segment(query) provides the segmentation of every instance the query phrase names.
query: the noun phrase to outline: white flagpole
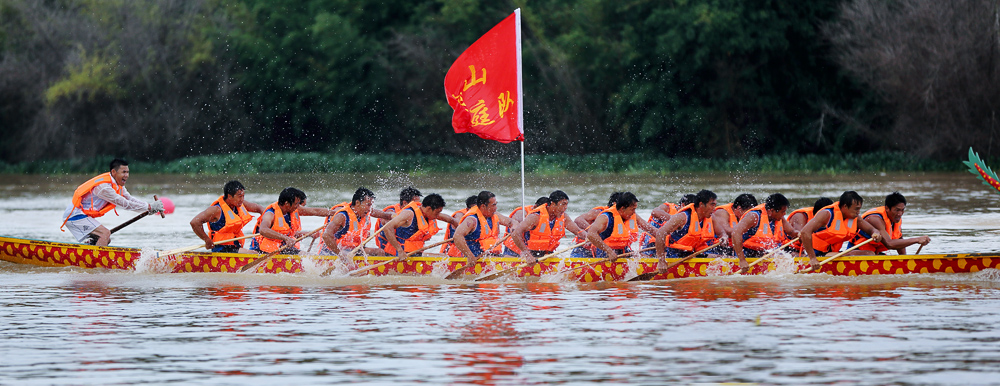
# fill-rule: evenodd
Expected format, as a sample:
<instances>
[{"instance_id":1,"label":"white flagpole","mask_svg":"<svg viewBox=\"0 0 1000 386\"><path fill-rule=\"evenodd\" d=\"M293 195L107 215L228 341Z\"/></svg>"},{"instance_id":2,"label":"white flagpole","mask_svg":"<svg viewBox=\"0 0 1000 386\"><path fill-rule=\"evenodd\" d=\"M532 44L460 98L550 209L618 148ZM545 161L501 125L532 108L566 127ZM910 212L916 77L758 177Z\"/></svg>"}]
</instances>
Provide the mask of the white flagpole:
<instances>
[{"instance_id":1,"label":"white flagpole","mask_svg":"<svg viewBox=\"0 0 1000 386\"><path fill-rule=\"evenodd\" d=\"M522 189L521 196L521 207L525 207L525 178L524 155L524 137L523 114L524 116L523 103L522 72L521 37L521 32L520 9L515 9L516 37L517 78L517 89L518 119L518 127L522 134L521 149L521 185ZM525 210L524 214L525 218L527 213Z\"/></svg>"}]
</instances>

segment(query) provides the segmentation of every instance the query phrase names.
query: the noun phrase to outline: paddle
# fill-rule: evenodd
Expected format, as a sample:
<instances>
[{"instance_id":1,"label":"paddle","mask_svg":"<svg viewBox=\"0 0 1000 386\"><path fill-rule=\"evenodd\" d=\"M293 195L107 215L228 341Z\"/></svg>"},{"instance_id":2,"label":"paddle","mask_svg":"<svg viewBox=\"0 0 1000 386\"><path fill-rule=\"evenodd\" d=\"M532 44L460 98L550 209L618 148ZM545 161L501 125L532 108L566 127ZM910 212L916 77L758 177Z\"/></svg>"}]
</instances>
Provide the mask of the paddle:
<instances>
[{"instance_id":1,"label":"paddle","mask_svg":"<svg viewBox=\"0 0 1000 386\"><path fill-rule=\"evenodd\" d=\"M476 279L473 281L482 281L491 280L517 271L532 264L525 262L514 267L503 270ZM548 259L565 252L584 245L588 242L586 241L558 251L553 252L539 258L535 263L541 263Z\"/></svg>"},{"instance_id":2,"label":"paddle","mask_svg":"<svg viewBox=\"0 0 1000 386\"><path fill-rule=\"evenodd\" d=\"M725 240L720 240L719 242L697 251L667 266L663 271L664 273L668 271L675 266L680 264L702 253L718 246L725 242ZM628 280L629 282L636 281L647 281L651 279L661 272L658 270L653 270L655 271L645 273Z\"/></svg>"},{"instance_id":3,"label":"paddle","mask_svg":"<svg viewBox=\"0 0 1000 386\"><path fill-rule=\"evenodd\" d=\"M925 245L920 245L920 248L919 246L917 251L916 251L915 255L919 255L920 253L920 252L924 246Z\"/></svg>"},{"instance_id":4,"label":"paddle","mask_svg":"<svg viewBox=\"0 0 1000 386\"><path fill-rule=\"evenodd\" d=\"M609 258L605 258L592 263L587 264L575 267L562 270L555 273L554 276L557 276L562 274L580 269L591 267L607 262L612 260ZM627 252L617 255L615 259L625 257L634 253L639 253L655 249L655 247L650 247L631 252Z\"/></svg>"},{"instance_id":5,"label":"paddle","mask_svg":"<svg viewBox=\"0 0 1000 386\"><path fill-rule=\"evenodd\" d=\"M308 237L309 237L322 230L327 226L324 225L298 238L292 243L290 245L286 245L276 250L258 258L245 265L238 270L238 272L244 272L251 269L255 269L261 264L265 262L282 251L293 246Z\"/></svg>"},{"instance_id":6,"label":"paddle","mask_svg":"<svg viewBox=\"0 0 1000 386\"><path fill-rule=\"evenodd\" d=\"M356 254L356 253L364 248L365 244L373 239L385 229L385 228L390 222L386 222L382 227L372 234L350 252L347 256L353 258ZM325 271L319 276L326 276L330 274L335 270L336 266L332 266Z\"/></svg>"},{"instance_id":7,"label":"paddle","mask_svg":"<svg viewBox=\"0 0 1000 386\"><path fill-rule=\"evenodd\" d=\"M117 226L110 230L111 235L112 234L141 219L149 215L148 211L138 215L127 221ZM161 218L165 218L163 212L159 212ZM157 197L158 196L154 195L154 201L158 201Z\"/></svg>"},{"instance_id":8,"label":"paddle","mask_svg":"<svg viewBox=\"0 0 1000 386\"><path fill-rule=\"evenodd\" d=\"M840 253L819 262L819 266L826 264L826 263L842 256L860 247L873 241L874 239L869 238L869 239L854 246ZM814 270L811 266L806 270L801 270L796 272L796 274L799 274L813 272Z\"/></svg>"},{"instance_id":9,"label":"paddle","mask_svg":"<svg viewBox=\"0 0 1000 386\"><path fill-rule=\"evenodd\" d=\"M403 256L399 256L384 262L360 268L350 272L348 272L348 276L359 276L363 273L367 273L367 271L398 261L401 261L416 254L431 248L439 246L448 242L454 240L450 238L443 241L427 246L421 248L408 253Z\"/></svg>"},{"instance_id":10,"label":"paddle","mask_svg":"<svg viewBox=\"0 0 1000 386\"><path fill-rule=\"evenodd\" d=\"M749 273L749 269L755 265L766 260L772 256L776 253L782 250L790 245L800 239L797 236L796 238L791 240L768 253L749 264L747 268ZM729 273L729 275L735 274L736 271Z\"/></svg>"},{"instance_id":11,"label":"paddle","mask_svg":"<svg viewBox=\"0 0 1000 386\"><path fill-rule=\"evenodd\" d=\"M462 275L464 271L469 265L468 263L462 265L453 271L448 274L445 279L449 280L453 280ZM492 250L500 245L512 236L512 232L508 232L508 234L489 248L483 251L484 256L488 251Z\"/></svg>"},{"instance_id":12,"label":"paddle","mask_svg":"<svg viewBox=\"0 0 1000 386\"><path fill-rule=\"evenodd\" d=\"M192 251L204 246L206 244L203 243L194 245L170 250L158 254L159 257L164 257L186 252ZM214 243L216 244L222 244L230 242L237 241L249 238L258 236L260 234L257 233L249 235L245 235L240 237L223 240Z\"/></svg>"}]
</instances>

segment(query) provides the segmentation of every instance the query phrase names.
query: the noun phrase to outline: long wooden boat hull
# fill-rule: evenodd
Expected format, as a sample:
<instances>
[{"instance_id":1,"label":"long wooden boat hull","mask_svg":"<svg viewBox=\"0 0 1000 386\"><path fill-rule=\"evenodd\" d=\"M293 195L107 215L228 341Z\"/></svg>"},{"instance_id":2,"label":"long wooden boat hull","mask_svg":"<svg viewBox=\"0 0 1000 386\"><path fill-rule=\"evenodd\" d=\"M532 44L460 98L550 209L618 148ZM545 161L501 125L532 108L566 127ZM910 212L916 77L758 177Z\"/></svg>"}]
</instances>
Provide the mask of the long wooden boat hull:
<instances>
[{"instance_id":1,"label":"long wooden boat hull","mask_svg":"<svg viewBox=\"0 0 1000 386\"><path fill-rule=\"evenodd\" d=\"M189 273L200 272L234 273L259 255L228 253L185 253L161 259L151 250L143 261L143 251L135 248L101 247L78 244L16 238L0 236L0 260L16 263L47 267L76 267L90 269L136 270L141 268L155 272ZM971 253L966 254L891 255L843 257L822 266L819 273L840 276L930 273L968 273L988 269L1000 269L1000 253ZM590 265L601 260L590 258L564 258L523 267L508 275L506 279L520 278L529 280L552 275L562 271L563 280L575 280L583 282L610 281L621 281L656 269L656 260L652 258L622 259ZM368 271L368 275L417 275L442 277L465 264L465 258L454 258L423 256L390 263ZM336 264L337 256L314 256L276 255L252 272L273 274L282 273L317 274ZM693 258L675 267L666 273L658 274L653 280L727 275L739 269L736 258ZM520 265L521 259L512 257L494 257L481 260L466 270L467 278L476 277ZM749 274L759 275L778 270L781 263L771 260L754 266ZM387 261L393 257L357 256L353 263L357 268ZM807 259L797 258L781 267L787 270L795 270L807 267Z\"/></svg>"}]
</instances>

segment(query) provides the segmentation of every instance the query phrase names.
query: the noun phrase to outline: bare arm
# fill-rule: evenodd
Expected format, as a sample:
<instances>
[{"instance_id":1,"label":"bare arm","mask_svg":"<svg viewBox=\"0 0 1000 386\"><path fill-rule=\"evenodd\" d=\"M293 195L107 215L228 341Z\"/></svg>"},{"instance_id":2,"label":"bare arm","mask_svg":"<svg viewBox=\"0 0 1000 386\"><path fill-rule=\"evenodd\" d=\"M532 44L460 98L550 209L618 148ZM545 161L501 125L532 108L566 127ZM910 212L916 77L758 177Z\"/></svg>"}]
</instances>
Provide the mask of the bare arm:
<instances>
[{"instance_id":1,"label":"bare arm","mask_svg":"<svg viewBox=\"0 0 1000 386\"><path fill-rule=\"evenodd\" d=\"M799 233L798 229L793 229L789 222L784 218L781 219L783 229L787 238L790 240L795 239L793 238L799 237Z\"/></svg>"},{"instance_id":2,"label":"bare arm","mask_svg":"<svg viewBox=\"0 0 1000 386\"><path fill-rule=\"evenodd\" d=\"M370 214L370 216L376 218L386 220L391 220L395 213L394 212L379 210L381 209L372 208Z\"/></svg>"},{"instance_id":3,"label":"bare arm","mask_svg":"<svg viewBox=\"0 0 1000 386\"><path fill-rule=\"evenodd\" d=\"M803 213L795 213L789 220L790 228L796 231L802 232L801 231L805 224L807 219L807 215Z\"/></svg>"},{"instance_id":4,"label":"bare arm","mask_svg":"<svg viewBox=\"0 0 1000 386\"><path fill-rule=\"evenodd\" d=\"M214 247L214 243L205 230L205 223L217 221L221 215L222 209L218 206L212 205L194 217L190 222L192 229L197 236L205 242L205 248L210 250Z\"/></svg>"},{"instance_id":5,"label":"bare arm","mask_svg":"<svg viewBox=\"0 0 1000 386\"><path fill-rule=\"evenodd\" d=\"M718 238L722 238L731 236L733 232L733 228L730 226L729 219L729 213L725 210L716 210L712 215L712 219L715 236Z\"/></svg>"},{"instance_id":6,"label":"bare arm","mask_svg":"<svg viewBox=\"0 0 1000 386\"><path fill-rule=\"evenodd\" d=\"M669 220L670 216L668 212L669 209L666 204L661 204L656 208L652 211L651 216L656 219L663 221Z\"/></svg>"},{"instance_id":7,"label":"bare arm","mask_svg":"<svg viewBox=\"0 0 1000 386\"><path fill-rule=\"evenodd\" d=\"M925 245L930 242L930 237L924 236L902 239L891 239L887 236L890 234L882 217L873 215L863 220L878 230L884 235L881 243L888 249L896 250L899 255L906 255L906 247L915 244Z\"/></svg>"},{"instance_id":8,"label":"bare arm","mask_svg":"<svg viewBox=\"0 0 1000 386\"><path fill-rule=\"evenodd\" d=\"M524 236L524 233L536 228L538 224L539 216L536 212L527 216L527 218L516 226L512 232L512 238L514 243L521 252L522 256L530 255Z\"/></svg>"},{"instance_id":9,"label":"bare arm","mask_svg":"<svg viewBox=\"0 0 1000 386\"><path fill-rule=\"evenodd\" d=\"M636 215L636 223L638 227L642 230L647 232L651 234L651 235L655 233L657 229L648 223L647 221L643 220Z\"/></svg>"},{"instance_id":10,"label":"bare arm","mask_svg":"<svg viewBox=\"0 0 1000 386\"><path fill-rule=\"evenodd\" d=\"M334 235L344 227L346 223L347 215L346 213L341 212L335 214L332 219L328 223L322 235L323 242L327 249L338 255L340 254L339 246Z\"/></svg>"},{"instance_id":11,"label":"bare arm","mask_svg":"<svg viewBox=\"0 0 1000 386\"><path fill-rule=\"evenodd\" d=\"M601 212L597 210L593 209L577 217L574 221L580 229L586 229L594 222L597 217Z\"/></svg>"},{"instance_id":12,"label":"bare arm","mask_svg":"<svg viewBox=\"0 0 1000 386\"><path fill-rule=\"evenodd\" d=\"M816 259L815 251L812 244L812 237L814 232L828 223L831 215L829 211L824 210L817 213L813 219L806 223L800 231L799 235L801 244L804 250L809 258L811 263L815 262L814 266L818 266L818 262Z\"/></svg>"},{"instance_id":13,"label":"bare arm","mask_svg":"<svg viewBox=\"0 0 1000 386\"><path fill-rule=\"evenodd\" d=\"M662 226L654 232L656 251L656 255L662 262L665 258L666 240L669 234L682 227L689 217L684 214L679 214L673 216Z\"/></svg>"},{"instance_id":14,"label":"bare arm","mask_svg":"<svg viewBox=\"0 0 1000 386\"><path fill-rule=\"evenodd\" d=\"M278 240L283 240L286 245L294 245L296 240L273 230L271 227L274 221L274 212L268 212L263 214L261 220L261 224L259 228L259 233L266 238Z\"/></svg>"},{"instance_id":15,"label":"bare arm","mask_svg":"<svg viewBox=\"0 0 1000 386\"><path fill-rule=\"evenodd\" d=\"M566 224L566 229L577 236L584 240L588 239L587 238L587 233L581 228L575 222L570 220L568 215L564 213L564 224Z\"/></svg>"},{"instance_id":16,"label":"bare arm","mask_svg":"<svg viewBox=\"0 0 1000 386\"><path fill-rule=\"evenodd\" d=\"M588 229L588 241L594 246L603 250L612 262L617 256L616 252L607 245L600 236L600 233L604 231L609 225L607 216L598 216L590 226Z\"/></svg>"},{"instance_id":17,"label":"bare arm","mask_svg":"<svg viewBox=\"0 0 1000 386\"><path fill-rule=\"evenodd\" d=\"M265 207L253 202L244 201L243 205L248 212L258 213L259 214L263 213L266 209Z\"/></svg>"},{"instance_id":18,"label":"bare arm","mask_svg":"<svg viewBox=\"0 0 1000 386\"><path fill-rule=\"evenodd\" d=\"M450 215L446 214L442 212L438 214L437 219L445 222L452 226L458 227L459 223L459 218L456 218Z\"/></svg>"},{"instance_id":19,"label":"bare arm","mask_svg":"<svg viewBox=\"0 0 1000 386\"><path fill-rule=\"evenodd\" d=\"M326 217L332 214L329 208L325 208L309 207L300 206L296 211L302 216L317 216Z\"/></svg>"},{"instance_id":20,"label":"bare arm","mask_svg":"<svg viewBox=\"0 0 1000 386\"><path fill-rule=\"evenodd\" d=\"M396 256L404 256L406 253L403 246L400 244L395 235L397 227L405 227L412 224L414 212L410 211L402 211L402 213L396 216L386 224L382 232L382 236L396 249Z\"/></svg>"},{"instance_id":21,"label":"bare arm","mask_svg":"<svg viewBox=\"0 0 1000 386\"><path fill-rule=\"evenodd\" d=\"M746 262L743 246L743 234L753 227L759 225L760 221L760 217L757 212L752 212L745 214L734 229L732 237L733 246L735 253L738 258L741 269L745 268L747 263Z\"/></svg>"},{"instance_id":22,"label":"bare arm","mask_svg":"<svg viewBox=\"0 0 1000 386\"><path fill-rule=\"evenodd\" d=\"M518 221L504 215L497 215L500 224L504 226L509 230L515 228L519 222Z\"/></svg>"},{"instance_id":23,"label":"bare arm","mask_svg":"<svg viewBox=\"0 0 1000 386\"><path fill-rule=\"evenodd\" d=\"M474 264L477 258L472 252L467 243L465 238L471 231L475 229L478 219L474 217L470 217L463 220L453 233L453 242L456 248L458 248L467 259L469 264Z\"/></svg>"}]
</instances>

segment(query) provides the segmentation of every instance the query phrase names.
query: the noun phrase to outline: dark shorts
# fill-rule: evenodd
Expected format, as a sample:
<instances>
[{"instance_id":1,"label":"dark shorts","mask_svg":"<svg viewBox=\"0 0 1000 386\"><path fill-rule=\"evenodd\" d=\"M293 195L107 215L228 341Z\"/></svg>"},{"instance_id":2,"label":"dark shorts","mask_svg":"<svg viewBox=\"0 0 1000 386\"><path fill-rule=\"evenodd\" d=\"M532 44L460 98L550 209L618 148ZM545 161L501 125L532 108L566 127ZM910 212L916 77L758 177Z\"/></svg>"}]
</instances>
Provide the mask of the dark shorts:
<instances>
[{"instance_id":1,"label":"dark shorts","mask_svg":"<svg viewBox=\"0 0 1000 386\"><path fill-rule=\"evenodd\" d=\"M213 247L212 252L221 253L238 253L241 247L242 246L236 245L217 245Z\"/></svg>"},{"instance_id":2,"label":"dark shorts","mask_svg":"<svg viewBox=\"0 0 1000 386\"><path fill-rule=\"evenodd\" d=\"M575 247L571 252L571 257L576 258L590 258L594 257L593 251L591 249L583 247Z\"/></svg>"},{"instance_id":3,"label":"dark shorts","mask_svg":"<svg viewBox=\"0 0 1000 386\"><path fill-rule=\"evenodd\" d=\"M594 252L594 256L592 257L599 258L608 258L608 257L604 250L600 248L596 248ZM614 249L616 256L620 255L627 252L631 252L631 248L626 248L624 249Z\"/></svg>"}]
</instances>

